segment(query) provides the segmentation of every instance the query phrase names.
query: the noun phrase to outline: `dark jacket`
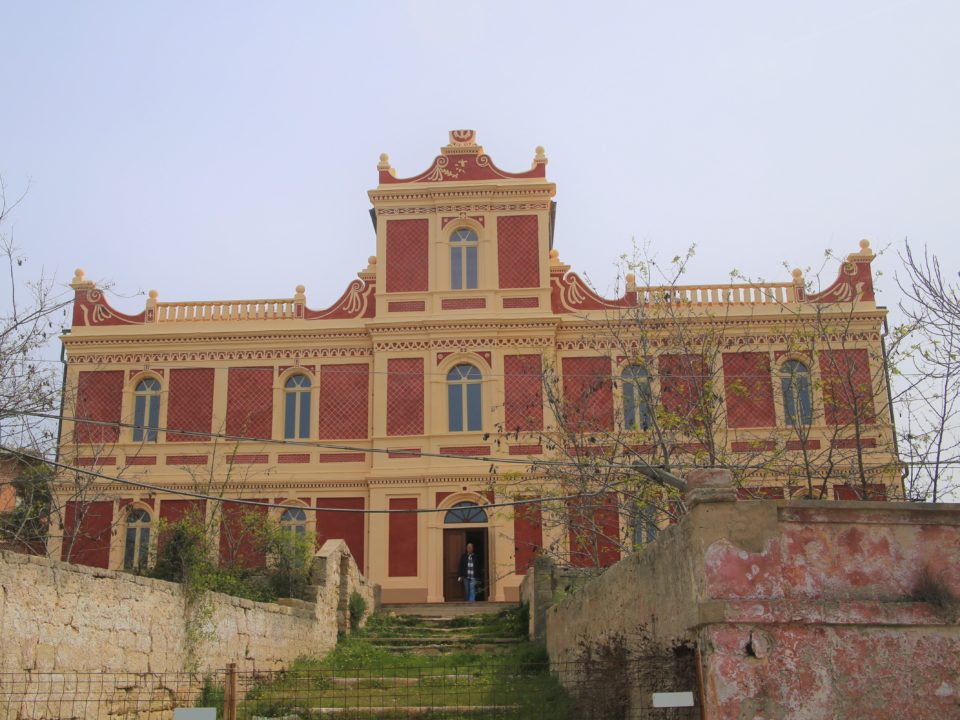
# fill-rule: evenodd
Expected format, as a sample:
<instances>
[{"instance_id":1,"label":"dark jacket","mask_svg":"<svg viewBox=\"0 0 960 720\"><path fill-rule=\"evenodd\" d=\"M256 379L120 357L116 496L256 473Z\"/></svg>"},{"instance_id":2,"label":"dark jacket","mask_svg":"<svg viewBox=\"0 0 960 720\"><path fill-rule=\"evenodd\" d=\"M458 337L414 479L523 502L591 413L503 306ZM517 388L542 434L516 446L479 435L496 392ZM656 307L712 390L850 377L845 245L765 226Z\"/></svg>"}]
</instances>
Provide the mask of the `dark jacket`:
<instances>
[{"instance_id":1,"label":"dark jacket","mask_svg":"<svg viewBox=\"0 0 960 720\"><path fill-rule=\"evenodd\" d=\"M459 565L458 575L461 579L467 577L467 560L468 556L465 552L461 557ZM474 579L480 579L481 571L478 554L473 553L474 573Z\"/></svg>"}]
</instances>

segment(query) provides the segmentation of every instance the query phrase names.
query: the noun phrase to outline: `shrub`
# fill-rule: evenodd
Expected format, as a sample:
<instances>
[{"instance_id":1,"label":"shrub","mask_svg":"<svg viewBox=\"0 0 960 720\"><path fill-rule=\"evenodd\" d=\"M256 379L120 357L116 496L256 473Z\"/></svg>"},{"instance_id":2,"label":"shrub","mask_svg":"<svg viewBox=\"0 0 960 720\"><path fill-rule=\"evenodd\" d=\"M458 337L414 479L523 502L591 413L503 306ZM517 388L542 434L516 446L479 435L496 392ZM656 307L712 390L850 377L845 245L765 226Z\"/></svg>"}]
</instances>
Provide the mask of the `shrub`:
<instances>
[{"instance_id":1,"label":"shrub","mask_svg":"<svg viewBox=\"0 0 960 720\"><path fill-rule=\"evenodd\" d=\"M364 597L358 591L353 591L350 596L348 602L349 620L351 631L357 631L367 610L367 603Z\"/></svg>"}]
</instances>

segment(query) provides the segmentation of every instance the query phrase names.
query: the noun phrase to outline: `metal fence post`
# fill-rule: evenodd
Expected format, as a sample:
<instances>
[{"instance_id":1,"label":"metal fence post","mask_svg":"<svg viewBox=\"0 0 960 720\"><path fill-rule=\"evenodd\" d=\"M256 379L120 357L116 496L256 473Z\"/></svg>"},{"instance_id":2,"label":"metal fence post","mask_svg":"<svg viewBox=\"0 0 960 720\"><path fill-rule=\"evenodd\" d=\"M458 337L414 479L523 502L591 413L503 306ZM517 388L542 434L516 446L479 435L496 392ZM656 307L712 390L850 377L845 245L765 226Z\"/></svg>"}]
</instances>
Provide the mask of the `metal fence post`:
<instances>
[{"instance_id":1,"label":"metal fence post","mask_svg":"<svg viewBox=\"0 0 960 720\"><path fill-rule=\"evenodd\" d=\"M224 720L236 720L237 716L237 680L236 663L232 662L227 665L224 687Z\"/></svg>"}]
</instances>

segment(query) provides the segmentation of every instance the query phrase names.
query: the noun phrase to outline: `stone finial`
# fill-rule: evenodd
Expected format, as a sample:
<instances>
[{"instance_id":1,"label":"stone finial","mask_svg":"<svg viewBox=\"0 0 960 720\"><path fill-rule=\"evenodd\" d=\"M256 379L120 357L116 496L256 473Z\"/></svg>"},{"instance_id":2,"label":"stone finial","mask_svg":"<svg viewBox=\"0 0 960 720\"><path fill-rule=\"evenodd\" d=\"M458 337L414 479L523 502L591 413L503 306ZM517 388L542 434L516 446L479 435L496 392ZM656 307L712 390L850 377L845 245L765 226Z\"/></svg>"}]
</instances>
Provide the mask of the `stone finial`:
<instances>
[{"instance_id":1,"label":"stone finial","mask_svg":"<svg viewBox=\"0 0 960 720\"><path fill-rule=\"evenodd\" d=\"M555 248L550 250L549 254L550 260L550 264L553 266L560 265L561 263L559 257L559 251Z\"/></svg>"},{"instance_id":2,"label":"stone finial","mask_svg":"<svg viewBox=\"0 0 960 720\"><path fill-rule=\"evenodd\" d=\"M77 268L70 284L72 288L76 289L85 288L94 288L96 284L91 281L85 280L85 271L81 268Z\"/></svg>"},{"instance_id":3,"label":"stone finial","mask_svg":"<svg viewBox=\"0 0 960 720\"><path fill-rule=\"evenodd\" d=\"M384 171L388 172L392 176L396 177L396 172L394 168L390 165L389 155L386 153L381 153L379 157L379 162L377 166L378 171Z\"/></svg>"},{"instance_id":4,"label":"stone finial","mask_svg":"<svg viewBox=\"0 0 960 720\"><path fill-rule=\"evenodd\" d=\"M859 243L859 252L851 254L848 258L848 261L852 261L856 259L872 259L875 255L870 246L870 241L867 239L862 239Z\"/></svg>"},{"instance_id":5,"label":"stone finial","mask_svg":"<svg viewBox=\"0 0 960 720\"><path fill-rule=\"evenodd\" d=\"M148 291L148 296L149 300L156 302L158 298L158 292L156 289L152 289Z\"/></svg>"},{"instance_id":6,"label":"stone finial","mask_svg":"<svg viewBox=\"0 0 960 720\"><path fill-rule=\"evenodd\" d=\"M685 477L687 484L687 488L684 498L688 508L700 503L732 502L737 500L737 493L733 483L732 473L728 469L718 468L706 468L689 471Z\"/></svg>"},{"instance_id":7,"label":"stone finial","mask_svg":"<svg viewBox=\"0 0 960 720\"><path fill-rule=\"evenodd\" d=\"M305 293L305 286L301 284L298 284L295 289L294 301L301 302L306 302Z\"/></svg>"},{"instance_id":8,"label":"stone finial","mask_svg":"<svg viewBox=\"0 0 960 720\"><path fill-rule=\"evenodd\" d=\"M636 278L634 273L627 273L625 277L626 289L627 292L636 292Z\"/></svg>"},{"instance_id":9,"label":"stone finial","mask_svg":"<svg viewBox=\"0 0 960 720\"><path fill-rule=\"evenodd\" d=\"M804 273L800 268L796 268L792 270L792 278L794 285L802 286L805 284Z\"/></svg>"},{"instance_id":10,"label":"stone finial","mask_svg":"<svg viewBox=\"0 0 960 720\"><path fill-rule=\"evenodd\" d=\"M545 150L543 146L537 146L535 149L535 156L531 167L535 167L538 165L546 164L548 162L548 158L545 154Z\"/></svg>"}]
</instances>

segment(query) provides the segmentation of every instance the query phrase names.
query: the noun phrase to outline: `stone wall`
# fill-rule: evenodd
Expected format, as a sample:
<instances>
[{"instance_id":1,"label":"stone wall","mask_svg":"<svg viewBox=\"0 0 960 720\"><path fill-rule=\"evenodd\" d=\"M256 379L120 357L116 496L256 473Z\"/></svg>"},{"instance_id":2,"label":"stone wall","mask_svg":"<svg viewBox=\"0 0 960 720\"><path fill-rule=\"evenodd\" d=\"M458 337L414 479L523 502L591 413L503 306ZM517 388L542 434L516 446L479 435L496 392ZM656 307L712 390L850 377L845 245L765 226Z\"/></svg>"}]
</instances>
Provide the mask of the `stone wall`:
<instances>
[{"instance_id":1,"label":"stone wall","mask_svg":"<svg viewBox=\"0 0 960 720\"><path fill-rule=\"evenodd\" d=\"M179 584L8 552L0 550L0 626L4 640L0 644L0 672L142 672L163 673L183 671L188 663L185 599ZM198 669L222 669L230 662L236 662L239 670L269 670L282 668L300 655L322 655L335 647L338 631L348 627L346 604L353 590L365 597L370 613L377 603L377 588L363 580L343 540L328 540L315 555L314 584L308 588L309 600L284 600L279 603L260 603L211 592L212 614L203 631L210 637L195 644Z\"/></svg>"},{"instance_id":2,"label":"stone wall","mask_svg":"<svg viewBox=\"0 0 960 720\"><path fill-rule=\"evenodd\" d=\"M547 645L552 661L559 664L611 647L643 667L660 666L634 699L644 717L699 717L700 708L657 712L649 708L650 692L693 690L707 720L743 718L943 719L960 713L960 506L869 502L741 501L716 487L704 493L690 493L688 515L640 552L625 559L547 612Z\"/></svg>"}]
</instances>

